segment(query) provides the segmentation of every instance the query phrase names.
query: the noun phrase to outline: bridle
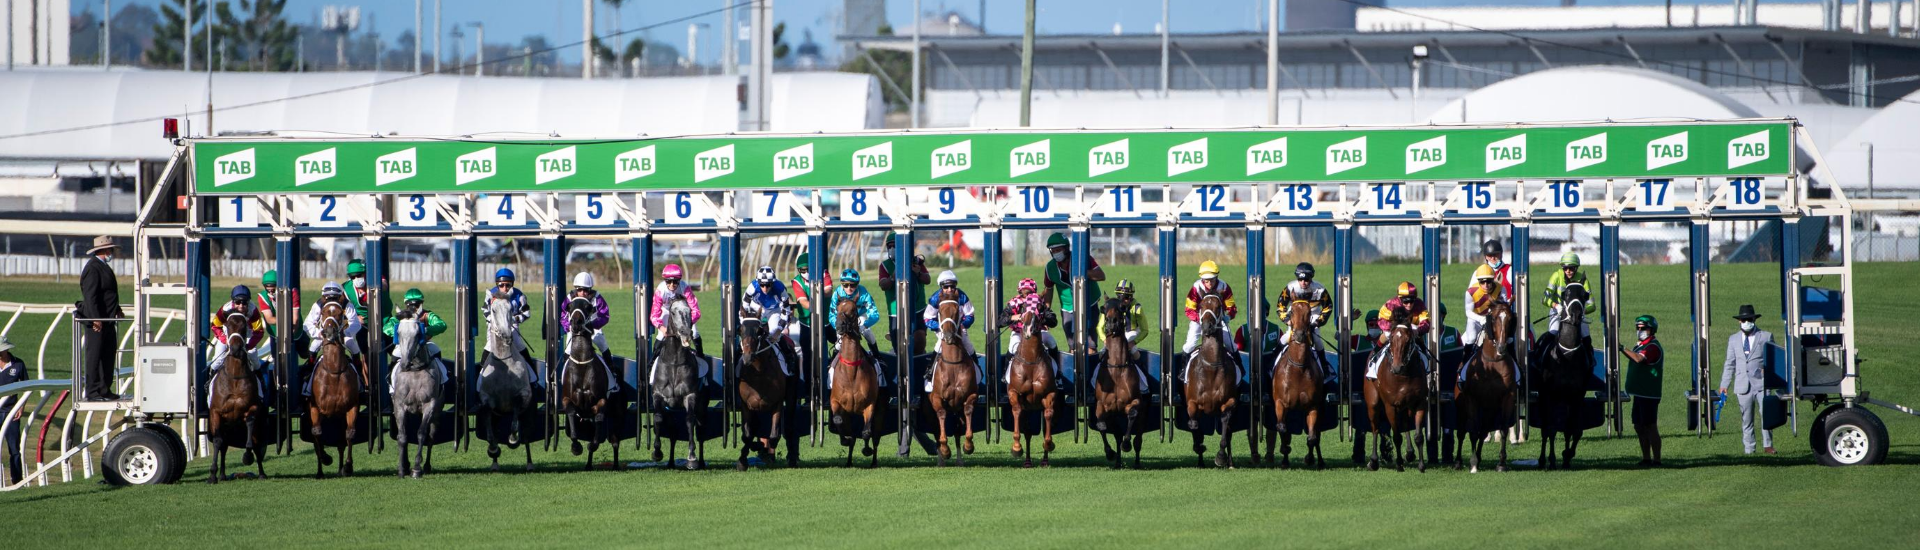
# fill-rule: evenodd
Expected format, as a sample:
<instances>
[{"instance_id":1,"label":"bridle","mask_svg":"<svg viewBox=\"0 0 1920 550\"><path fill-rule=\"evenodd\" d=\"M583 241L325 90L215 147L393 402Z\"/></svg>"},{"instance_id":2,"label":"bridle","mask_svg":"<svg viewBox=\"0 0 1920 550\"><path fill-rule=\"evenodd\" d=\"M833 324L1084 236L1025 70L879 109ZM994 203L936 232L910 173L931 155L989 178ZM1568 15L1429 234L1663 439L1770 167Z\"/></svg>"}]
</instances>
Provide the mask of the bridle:
<instances>
[{"instance_id":1,"label":"bridle","mask_svg":"<svg viewBox=\"0 0 1920 550\"><path fill-rule=\"evenodd\" d=\"M743 343L747 343L748 357L758 358L775 350L763 319L751 317L741 319L743 338Z\"/></svg>"}]
</instances>

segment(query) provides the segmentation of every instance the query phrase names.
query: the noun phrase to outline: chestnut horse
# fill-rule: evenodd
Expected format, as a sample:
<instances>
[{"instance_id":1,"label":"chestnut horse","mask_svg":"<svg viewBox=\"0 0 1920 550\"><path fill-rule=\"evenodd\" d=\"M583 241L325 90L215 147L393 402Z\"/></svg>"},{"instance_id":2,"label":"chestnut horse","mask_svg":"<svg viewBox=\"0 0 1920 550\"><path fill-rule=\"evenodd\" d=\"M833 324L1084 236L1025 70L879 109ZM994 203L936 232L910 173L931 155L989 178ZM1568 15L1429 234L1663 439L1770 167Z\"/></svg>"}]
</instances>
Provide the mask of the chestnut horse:
<instances>
[{"instance_id":1,"label":"chestnut horse","mask_svg":"<svg viewBox=\"0 0 1920 550\"><path fill-rule=\"evenodd\" d=\"M877 467L877 436L874 432L873 419L879 395L879 373L876 366L861 345L863 340L857 303L852 296L840 296L834 301L838 350L831 378L832 384L829 400L831 424L840 435L842 443L847 446L848 453L845 466L852 467L856 439L848 433L853 417L858 416L862 422L858 438L866 443L861 451L864 456L871 457L869 467Z\"/></svg>"},{"instance_id":2,"label":"chestnut horse","mask_svg":"<svg viewBox=\"0 0 1920 550\"><path fill-rule=\"evenodd\" d=\"M746 471L748 453L757 451L763 464L772 464L778 441L785 439L784 412L788 397L788 378L780 366L780 352L775 343L777 339L770 333L767 321L758 316L756 307L743 312L744 317L740 322L740 336L738 340L740 363L737 369L737 390L742 407L742 445L735 469L739 471ZM768 431L765 437L755 437L751 430L757 419L767 418ZM790 445L786 464L790 467L798 467L797 448Z\"/></svg>"},{"instance_id":3,"label":"chestnut horse","mask_svg":"<svg viewBox=\"0 0 1920 550\"><path fill-rule=\"evenodd\" d=\"M619 431L614 425L622 415L608 412L623 412L617 405L609 403L607 395L614 382L609 375L611 365L603 365L603 359L593 342L593 329L587 326L593 310L592 301L574 296L565 307L570 329L564 349L568 363L562 382L560 394L562 405L568 416L568 430L574 456L582 455L582 439L586 441L586 470L593 470L593 456L604 436L611 442L615 470L622 468L619 456Z\"/></svg>"},{"instance_id":4,"label":"chestnut horse","mask_svg":"<svg viewBox=\"0 0 1920 550\"><path fill-rule=\"evenodd\" d=\"M243 465L256 465L259 478L265 478L263 463L265 459L260 436L262 410L258 382L252 370L246 345L248 324L245 313L233 312L227 316L224 327L228 327L227 354L213 384L208 433L213 449L214 464L211 468L208 483L214 484L227 474L226 454L229 447L223 425L232 422L244 423L245 444L243 455Z\"/></svg>"},{"instance_id":5,"label":"chestnut horse","mask_svg":"<svg viewBox=\"0 0 1920 550\"><path fill-rule=\"evenodd\" d=\"M978 396L977 362L966 351L965 340L968 336L960 315L959 289L951 288L939 290L936 314L939 329L930 402L939 425L937 465L944 466L948 457L954 458L957 465L964 465L964 459L952 453L948 441L947 420L950 412L958 412L964 428L963 454L974 453L974 428L971 423L972 415Z\"/></svg>"},{"instance_id":6,"label":"chestnut horse","mask_svg":"<svg viewBox=\"0 0 1920 550\"><path fill-rule=\"evenodd\" d=\"M1325 468L1318 427L1319 414L1326 403L1326 396L1322 381L1326 377L1312 342L1312 304L1304 301L1295 301L1288 305L1285 320L1290 331L1290 338L1272 370L1272 390L1273 412L1277 421L1276 429L1267 435L1267 460L1272 464L1275 441L1279 439L1281 456L1278 466L1284 469L1290 467L1291 439L1287 423L1290 413L1304 413L1307 451L1303 454L1303 465Z\"/></svg>"},{"instance_id":7,"label":"chestnut horse","mask_svg":"<svg viewBox=\"0 0 1920 550\"><path fill-rule=\"evenodd\" d=\"M1102 351L1103 367L1094 376L1093 422L1100 432L1106 456L1114 469L1122 468L1126 451L1134 452L1133 468L1140 468L1139 456L1144 434L1135 434L1143 393L1133 362L1134 344L1126 337L1127 331L1139 329L1132 325L1132 318L1119 298L1108 298L1102 309L1105 347ZM1116 441L1116 445L1109 445L1108 437L1110 433Z\"/></svg>"},{"instance_id":8,"label":"chestnut horse","mask_svg":"<svg viewBox=\"0 0 1920 550\"><path fill-rule=\"evenodd\" d=\"M1515 415L1516 404L1517 370L1508 343L1516 324L1511 305L1503 301L1495 301L1488 309L1486 326L1475 358L1466 367L1465 381L1456 386L1456 401L1462 429L1457 431L1460 442L1456 444L1456 454L1464 449L1470 436L1472 446L1471 471L1476 473L1487 437ZM1501 432L1501 446L1496 471L1506 471L1508 438ZM1462 466L1456 455L1455 470Z\"/></svg>"},{"instance_id":9,"label":"chestnut horse","mask_svg":"<svg viewBox=\"0 0 1920 550\"><path fill-rule=\"evenodd\" d=\"M1375 378L1367 378L1364 387L1364 398L1371 430L1377 439L1368 461L1368 469L1379 469L1381 449L1387 449L1397 471L1404 471L1404 461L1413 459L1424 449L1425 433L1423 427L1429 395L1426 378L1408 367L1420 352L1416 346L1417 334L1403 314L1395 312L1386 346L1376 353L1386 353ZM1414 448L1401 455L1401 432L1413 431ZM1425 471L1425 459L1417 460L1418 471ZM1386 447L1390 439L1393 447Z\"/></svg>"},{"instance_id":10,"label":"chestnut horse","mask_svg":"<svg viewBox=\"0 0 1920 550\"><path fill-rule=\"evenodd\" d=\"M329 419L339 418L344 421L344 433L338 448L342 458L337 472L343 476L351 476L353 462L352 441L356 435L361 394L365 384L364 376L351 365L344 342L347 322L343 301L328 301L322 307L322 317L320 321L322 343L315 358L315 366L311 382L311 396L308 403L309 429L317 459L316 466L316 479L324 479L323 467L335 460L323 449L323 423Z\"/></svg>"},{"instance_id":11,"label":"chestnut horse","mask_svg":"<svg viewBox=\"0 0 1920 550\"><path fill-rule=\"evenodd\" d=\"M1186 379L1184 390L1188 420L1188 429L1192 434L1197 466L1205 467L1204 454L1206 450L1199 420L1204 415L1217 419L1217 429L1221 437L1220 446L1214 461L1216 467L1233 468L1231 448L1231 419L1238 402L1237 377L1225 347L1225 322L1221 300L1218 295L1209 294L1200 300L1198 318L1201 342L1187 362Z\"/></svg>"},{"instance_id":12,"label":"chestnut horse","mask_svg":"<svg viewBox=\"0 0 1920 550\"><path fill-rule=\"evenodd\" d=\"M1038 310L1029 310L1022 314L1021 341L1008 366L1008 384L1007 389L1014 433L1010 450L1015 458L1024 458L1024 467L1032 467L1031 452L1031 434L1023 433L1022 422L1025 411L1034 407L1042 410L1043 456L1040 464L1045 467L1050 465L1050 454L1054 449L1052 423L1060 398L1055 379L1042 338L1045 330Z\"/></svg>"}]
</instances>

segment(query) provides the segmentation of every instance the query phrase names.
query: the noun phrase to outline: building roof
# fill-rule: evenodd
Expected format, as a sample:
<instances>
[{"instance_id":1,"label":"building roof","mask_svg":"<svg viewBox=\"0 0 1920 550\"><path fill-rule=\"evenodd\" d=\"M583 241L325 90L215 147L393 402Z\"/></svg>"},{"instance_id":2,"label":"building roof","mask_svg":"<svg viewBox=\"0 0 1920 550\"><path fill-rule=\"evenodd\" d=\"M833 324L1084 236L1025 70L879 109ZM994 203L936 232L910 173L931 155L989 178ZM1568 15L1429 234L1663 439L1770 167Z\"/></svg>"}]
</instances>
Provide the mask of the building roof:
<instances>
[{"instance_id":1,"label":"building roof","mask_svg":"<svg viewBox=\"0 0 1920 550\"><path fill-rule=\"evenodd\" d=\"M1769 26L1715 26L1709 27L1492 30L1486 31L1420 30L1365 32L1350 30L1291 31L1279 34L1277 44L1283 48L1341 47L1348 43L1356 47L1381 47L1437 42L1452 46L1500 46L1524 44L1520 36L1537 41L1591 46L1616 44L1623 39L1634 44L1699 43L1720 37L1733 42L1772 40L1820 40L1920 48L1920 40L1871 34ZM1037 35L1035 49L1078 48L1092 43L1104 48L1159 50L1159 34L1119 34ZM1253 32L1172 34L1171 40L1188 49L1264 49L1266 34ZM961 50L1019 49L1020 35L949 36L923 35L922 41L942 49ZM911 37L894 35L886 36L841 36L837 39L871 49L911 51Z\"/></svg>"}]
</instances>

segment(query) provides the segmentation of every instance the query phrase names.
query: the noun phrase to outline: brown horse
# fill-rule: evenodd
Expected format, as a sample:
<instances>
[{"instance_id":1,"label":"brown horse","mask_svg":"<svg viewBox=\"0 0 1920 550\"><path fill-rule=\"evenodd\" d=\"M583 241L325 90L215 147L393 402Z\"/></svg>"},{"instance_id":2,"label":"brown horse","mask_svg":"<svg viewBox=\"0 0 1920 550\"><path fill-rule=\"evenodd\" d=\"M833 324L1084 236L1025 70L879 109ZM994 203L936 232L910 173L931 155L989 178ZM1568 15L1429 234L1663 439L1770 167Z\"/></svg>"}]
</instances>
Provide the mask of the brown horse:
<instances>
[{"instance_id":1,"label":"brown horse","mask_svg":"<svg viewBox=\"0 0 1920 550\"><path fill-rule=\"evenodd\" d=\"M873 419L879 395L879 375L876 366L861 346L863 339L861 332L857 303L852 296L840 296L835 302L838 348L829 400L831 424L849 450L845 466L852 467L855 439L848 431L855 415L862 421L859 439L866 443L861 450L864 456L871 457L870 467L877 467L877 436L874 432Z\"/></svg>"},{"instance_id":2,"label":"brown horse","mask_svg":"<svg viewBox=\"0 0 1920 550\"><path fill-rule=\"evenodd\" d=\"M614 468L621 468L619 457L619 430L612 425L621 415L608 415L609 411L618 412L620 408L609 403L608 392L614 383L609 374L610 365L602 366L603 359L593 342L593 329L587 325L594 307L587 298L573 297L565 307L570 329L565 345L565 353L568 363L562 378L560 395L563 409L567 414L572 453L576 456L582 455L585 440L586 470L593 470L593 456L604 438L612 443Z\"/></svg>"},{"instance_id":3,"label":"brown horse","mask_svg":"<svg viewBox=\"0 0 1920 550\"><path fill-rule=\"evenodd\" d=\"M1455 395L1463 429L1457 431L1461 440L1455 447L1457 453L1463 451L1470 436L1472 445L1471 471L1477 473L1482 451L1488 435L1515 415L1516 403L1517 371L1507 342L1513 333L1516 322L1510 304L1497 300L1488 308L1486 328L1474 360L1468 364L1464 382L1456 386ZM1500 455L1496 470L1506 472L1508 438L1502 432ZM1457 455L1454 469L1462 468Z\"/></svg>"},{"instance_id":4,"label":"brown horse","mask_svg":"<svg viewBox=\"0 0 1920 550\"><path fill-rule=\"evenodd\" d=\"M1367 378L1364 385L1364 396L1371 431L1377 439L1368 462L1369 470L1377 470L1380 465L1379 452L1387 449L1397 471L1404 471L1404 461L1412 459L1424 449L1425 433L1422 428L1429 393L1425 378L1413 369L1403 368L1412 362L1419 351L1416 347L1417 334L1403 314L1396 312L1388 336L1388 343L1377 353L1386 353L1375 378ZM1403 457L1401 453L1401 432L1414 431L1414 447ZM1425 459L1418 459L1417 470L1425 472ZM1393 447L1386 447L1390 439Z\"/></svg>"},{"instance_id":5,"label":"brown horse","mask_svg":"<svg viewBox=\"0 0 1920 550\"><path fill-rule=\"evenodd\" d=\"M256 465L258 477L265 478L263 463L265 459L260 434L262 410L259 394L258 382L251 370L246 347L246 332L250 326L244 313L234 312L227 316L224 326L228 328L227 354L213 384L209 423L209 439L214 449L214 464L210 469L209 484L218 483L227 473L226 453L229 447L223 426L230 422L244 423L245 447L243 454L243 465Z\"/></svg>"},{"instance_id":6,"label":"brown horse","mask_svg":"<svg viewBox=\"0 0 1920 550\"><path fill-rule=\"evenodd\" d=\"M741 423L749 428L742 430L742 444L735 470L746 471L748 453L758 451L762 464L771 464L774 459L774 449L786 433L783 414L788 397L788 378L780 368L780 353L764 319L757 317L745 317L740 322L741 336L738 340L740 363L737 372L737 391L743 407ZM768 418L768 431L765 437L755 437L750 431L756 420L762 417ZM796 467L799 463L793 447L789 447L788 467Z\"/></svg>"},{"instance_id":7,"label":"brown horse","mask_svg":"<svg viewBox=\"0 0 1920 550\"><path fill-rule=\"evenodd\" d=\"M1049 354L1045 349L1042 336L1045 330L1042 326L1040 314L1033 309L1022 313L1021 341L1008 366L1008 384L1007 389L1014 433L1010 452L1017 458L1024 458L1024 467L1031 467L1031 434L1024 433L1022 422L1025 411L1035 407L1042 410L1043 454L1041 462L1042 467L1050 466L1050 454L1055 448L1052 425L1056 407L1060 400L1053 371L1049 364Z\"/></svg>"},{"instance_id":8,"label":"brown horse","mask_svg":"<svg viewBox=\"0 0 1920 550\"><path fill-rule=\"evenodd\" d=\"M977 365L972 355L967 353L965 340L968 336L960 314L959 289L946 287L938 292L939 303L936 311L938 347L936 353L930 402L939 425L937 465L944 466L948 457L954 458L957 465L964 465L964 459L953 454L948 442L948 413L959 412L964 433L961 451L971 455L974 451L974 428L971 422L978 395Z\"/></svg>"},{"instance_id":9,"label":"brown horse","mask_svg":"<svg viewBox=\"0 0 1920 550\"><path fill-rule=\"evenodd\" d=\"M1130 330L1138 330L1121 299L1108 298L1102 309L1105 348L1102 352L1103 366L1094 376L1093 422L1101 433L1103 447L1113 469L1123 468L1125 453L1131 449L1134 454L1133 467L1140 468L1139 456L1144 434L1135 433L1142 400L1142 389L1134 367L1134 346L1125 334ZM1109 432L1117 442L1109 446Z\"/></svg>"},{"instance_id":10,"label":"brown horse","mask_svg":"<svg viewBox=\"0 0 1920 550\"><path fill-rule=\"evenodd\" d=\"M1326 375L1321 370L1321 363L1312 342L1312 303L1301 301L1295 301L1287 306L1285 319L1291 335L1284 350L1276 360L1272 372L1272 392L1273 410L1278 427L1267 435L1267 462L1272 463L1276 438L1280 443L1281 458L1278 464L1282 469L1290 467L1291 437L1287 424L1289 414L1304 413L1307 448L1303 458L1303 465L1325 468L1325 460L1321 448L1318 426L1319 414L1327 401L1322 381Z\"/></svg>"},{"instance_id":11,"label":"brown horse","mask_svg":"<svg viewBox=\"0 0 1920 550\"><path fill-rule=\"evenodd\" d=\"M1214 461L1216 467L1233 468L1231 448L1231 422L1239 394L1234 369L1225 346L1225 319L1219 295L1208 294L1199 303L1199 329L1201 333L1201 342L1187 362L1186 380L1184 390L1188 420L1188 430L1192 434L1197 466L1204 467L1204 436L1199 419L1204 415L1218 420L1217 429L1221 437L1220 446Z\"/></svg>"},{"instance_id":12,"label":"brown horse","mask_svg":"<svg viewBox=\"0 0 1920 550\"><path fill-rule=\"evenodd\" d=\"M322 439L324 421L338 417L344 421L344 433L337 451L342 455L338 475L347 476L352 475L352 441L356 435L361 394L365 384L364 375L351 366L345 345L346 319L343 301L328 301L322 306L321 331L321 346L316 356L311 385L311 396L308 403L309 427L317 459L316 479L324 479L323 467L335 460L325 451Z\"/></svg>"}]
</instances>

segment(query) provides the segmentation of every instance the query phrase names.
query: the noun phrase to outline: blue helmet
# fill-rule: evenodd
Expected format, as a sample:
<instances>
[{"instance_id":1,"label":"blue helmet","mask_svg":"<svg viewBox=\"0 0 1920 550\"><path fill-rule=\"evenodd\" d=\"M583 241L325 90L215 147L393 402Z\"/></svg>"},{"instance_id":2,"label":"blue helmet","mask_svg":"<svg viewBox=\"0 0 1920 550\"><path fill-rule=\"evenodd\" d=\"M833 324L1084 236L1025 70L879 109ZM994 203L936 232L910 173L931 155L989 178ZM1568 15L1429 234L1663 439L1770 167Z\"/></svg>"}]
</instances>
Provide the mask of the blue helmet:
<instances>
[{"instance_id":1,"label":"blue helmet","mask_svg":"<svg viewBox=\"0 0 1920 550\"><path fill-rule=\"evenodd\" d=\"M244 285L237 285L232 289L231 298L237 300L249 298L251 295L250 289Z\"/></svg>"},{"instance_id":2,"label":"blue helmet","mask_svg":"<svg viewBox=\"0 0 1920 550\"><path fill-rule=\"evenodd\" d=\"M845 282L849 282L860 283L860 275L856 269L850 268L846 268L841 272L840 281Z\"/></svg>"},{"instance_id":3,"label":"blue helmet","mask_svg":"<svg viewBox=\"0 0 1920 550\"><path fill-rule=\"evenodd\" d=\"M515 280L515 273L509 268L502 268L496 271L495 276L496 282L501 281L508 281L510 282Z\"/></svg>"}]
</instances>

